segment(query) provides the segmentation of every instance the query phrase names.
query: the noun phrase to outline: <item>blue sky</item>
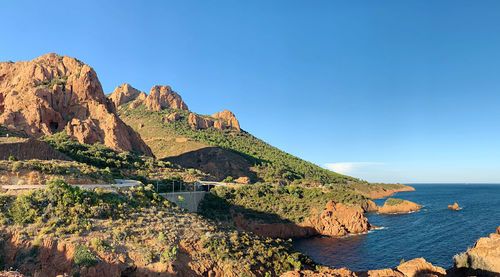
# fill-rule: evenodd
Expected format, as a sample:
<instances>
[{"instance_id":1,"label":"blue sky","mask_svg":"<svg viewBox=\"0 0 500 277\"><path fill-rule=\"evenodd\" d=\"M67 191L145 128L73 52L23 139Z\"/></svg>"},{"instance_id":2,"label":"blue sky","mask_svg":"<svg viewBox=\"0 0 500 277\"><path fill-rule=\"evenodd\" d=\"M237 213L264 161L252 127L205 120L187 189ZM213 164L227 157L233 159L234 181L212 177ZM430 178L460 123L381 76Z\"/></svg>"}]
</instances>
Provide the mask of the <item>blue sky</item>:
<instances>
[{"instance_id":1,"label":"blue sky","mask_svg":"<svg viewBox=\"0 0 500 277\"><path fill-rule=\"evenodd\" d=\"M500 182L500 109L500 1L277 1L147 1L64 1L9 1L2 4L0 60L29 60L50 52L77 57L96 70L106 93L125 82L147 92L155 84L171 85L184 99L192 111L209 115L226 108L236 113L243 129L288 152L325 167L371 181L392 182Z\"/></svg>"}]
</instances>

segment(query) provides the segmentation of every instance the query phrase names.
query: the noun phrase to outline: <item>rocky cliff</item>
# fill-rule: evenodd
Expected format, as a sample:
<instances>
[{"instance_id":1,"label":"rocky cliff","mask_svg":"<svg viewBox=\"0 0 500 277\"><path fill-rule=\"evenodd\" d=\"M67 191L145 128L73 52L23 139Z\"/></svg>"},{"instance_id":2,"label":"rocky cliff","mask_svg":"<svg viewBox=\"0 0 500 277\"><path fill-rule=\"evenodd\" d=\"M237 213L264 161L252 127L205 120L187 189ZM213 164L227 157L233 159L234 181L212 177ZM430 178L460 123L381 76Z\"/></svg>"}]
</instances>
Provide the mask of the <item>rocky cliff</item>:
<instances>
[{"instance_id":1,"label":"rocky cliff","mask_svg":"<svg viewBox=\"0 0 500 277\"><path fill-rule=\"evenodd\" d=\"M483 237L478 239L472 248L469 249L465 252L454 256L455 264L454 268L452 271L455 275L472 276L470 275L485 276L500 276L500 225L494 234L493 232L489 237Z\"/></svg>"},{"instance_id":2,"label":"rocky cliff","mask_svg":"<svg viewBox=\"0 0 500 277\"><path fill-rule=\"evenodd\" d=\"M92 68L76 59L51 53L30 61L0 63L0 123L13 129L25 131L29 136L36 137L54 134L61 131L66 130L68 134L82 143L90 144L100 142L118 151L137 151L149 155L153 155L151 151L136 132L124 123L117 115L113 103L104 94L96 73Z\"/></svg>"},{"instance_id":3,"label":"rocky cliff","mask_svg":"<svg viewBox=\"0 0 500 277\"><path fill-rule=\"evenodd\" d=\"M115 108L121 105L136 99L140 101L142 101L146 99L147 95L143 92L136 89L131 86L130 84L125 83L120 86L116 87L112 94L110 96L111 101L115 104Z\"/></svg>"},{"instance_id":4,"label":"rocky cliff","mask_svg":"<svg viewBox=\"0 0 500 277\"><path fill-rule=\"evenodd\" d=\"M363 214L363 209L358 206L347 206L341 203L336 203L330 200L326 205L324 210L320 212L313 210L310 217L300 224L288 223L261 223L248 221L240 214L233 217L233 221L236 227L242 230L249 231L262 236L277 238L300 238L320 235L334 237L341 237L350 234L357 234L366 232L372 228L367 219Z\"/></svg>"}]
</instances>

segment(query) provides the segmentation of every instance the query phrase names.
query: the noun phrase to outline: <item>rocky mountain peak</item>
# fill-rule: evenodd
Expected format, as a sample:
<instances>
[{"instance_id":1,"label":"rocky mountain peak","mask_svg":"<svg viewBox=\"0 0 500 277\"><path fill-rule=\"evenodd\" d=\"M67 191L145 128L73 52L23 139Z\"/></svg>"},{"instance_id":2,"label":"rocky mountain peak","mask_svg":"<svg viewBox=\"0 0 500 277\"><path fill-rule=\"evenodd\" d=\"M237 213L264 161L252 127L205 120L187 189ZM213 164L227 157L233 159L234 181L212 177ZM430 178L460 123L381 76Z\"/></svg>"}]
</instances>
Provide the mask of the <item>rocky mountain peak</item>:
<instances>
[{"instance_id":1,"label":"rocky mountain peak","mask_svg":"<svg viewBox=\"0 0 500 277\"><path fill-rule=\"evenodd\" d=\"M146 99L147 96L145 92L137 90L127 83L125 83L120 86L116 87L112 94L110 96L111 101L115 104L115 108L121 105L130 101L138 99L138 100L142 100Z\"/></svg>"},{"instance_id":2,"label":"rocky mountain peak","mask_svg":"<svg viewBox=\"0 0 500 277\"><path fill-rule=\"evenodd\" d=\"M151 89L149 94L146 99L144 103L148 109L153 110L161 110L165 108L177 109L182 110L188 110L187 105L183 101L180 95L173 91L170 86L156 85L151 88Z\"/></svg>"},{"instance_id":3,"label":"rocky mountain peak","mask_svg":"<svg viewBox=\"0 0 500 277\"><path fill-rule=\"evenodd\" d=\"M122 151L137 151L152 156L151 150L142 140L139 135L123 122L117 115L112 101L104 96L101 84L94 70L89 66L74 58L51 53L29 61L14 62L0 62L0 123L10 128L25 131L29 136L36 137L51 135L64 130L71 136L80 142L89 144L100 142L115 150Z\"/></svg>"}]
</instances>

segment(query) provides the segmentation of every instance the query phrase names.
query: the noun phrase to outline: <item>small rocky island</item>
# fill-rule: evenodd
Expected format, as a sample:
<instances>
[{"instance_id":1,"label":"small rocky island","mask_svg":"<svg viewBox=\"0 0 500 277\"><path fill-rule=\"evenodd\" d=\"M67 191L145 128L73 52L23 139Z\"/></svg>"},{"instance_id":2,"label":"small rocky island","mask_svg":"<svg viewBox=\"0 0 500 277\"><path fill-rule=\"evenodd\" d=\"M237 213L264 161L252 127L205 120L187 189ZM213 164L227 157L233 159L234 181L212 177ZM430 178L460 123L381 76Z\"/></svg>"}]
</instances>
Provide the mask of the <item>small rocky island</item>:
<instances>
[{"instance_id":1,"label":"small rocky island","mask_svg":"<svg viewBox=\"0 0 500 277\"><path fill-rule=\"evenodd\" d=\"M448 205L447 209L454 210L459 210L461 209L457 203L456 202L452 205Z\"/></svg>"},{"instance_id":2,"label":"small rocky island","mask_svg":"<svg viewBox=\"0 0 500 277\"><path fill-rule=\"evenodd\" d=\"M422 206L410 201L401 199L389 198L388 198L384 204L383 206L379 207L377 213L382 214L389 214L406 213L418 211Z\"/></svg>"}]
</instances>

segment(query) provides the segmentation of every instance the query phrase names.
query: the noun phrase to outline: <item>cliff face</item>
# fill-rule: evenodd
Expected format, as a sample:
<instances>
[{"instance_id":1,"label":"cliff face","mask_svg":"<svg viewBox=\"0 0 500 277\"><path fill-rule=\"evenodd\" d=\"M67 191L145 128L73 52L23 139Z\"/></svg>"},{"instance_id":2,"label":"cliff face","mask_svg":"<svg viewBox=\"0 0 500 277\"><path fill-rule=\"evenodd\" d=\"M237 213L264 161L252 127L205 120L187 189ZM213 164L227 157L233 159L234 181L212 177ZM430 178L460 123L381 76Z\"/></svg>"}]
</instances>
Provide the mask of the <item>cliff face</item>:
<instances>
[{"instance_id":1,"label":"cliff face","mask_svg":"<svg viewBox=\"0 0 500 277\"><path fill-rule=\"evenodd\" d=\"M350 234L357 234L366 232L372 228L367 219L363 214L363 208L356 206L348 207L341 203L336 203L330 200L326 205L325 209L320 213L313 210L310 217L300 224L288 223L269 223L271 224L251 222L246 220L240 214L232 218L237 228L263 236L278 238L300 238L320 235L334 237L341 237Z\"/></svg>"},{"instance_id":2,"label":"cliff face","mask_svg":"<svg viewBox=\"0 0 500 277\"><path fill-rule=\"evenodd\" d=\"M182 110L188 110L187 106L182 99L176 92L172 90L170 86L162 86L156 85L151 88L149 95L146 98L144 103L148 109L153 110L161 110L165 108L177 109Z\"/></svg>"},{"instance_id":3,"label":"cliff face","mask_svg":"<svg viewBox=\"0 0 500 277\"><path fill-rule=\"evenodd\" d=\"M117 151L137 151L148 155L152 155L151 151L138 135L117 116L113 103L105 97L100 83L94 70L76 59L51 53L40 57L32 61L10 63L12 62L0 62L0 123L14 129L26 132L29 136L38 137L45 135L51 135L66 129L68 134L82 143L90 144L100 142Z\"/></svg>"},{"instance_id":4,"label":"cliff face","mask_svg":"<svg viewBox=\"0 0 500 277\"><path fill-rule=\"evenodd\" d=\"M123 104L136 99L141 100L145 100L147 96L145 93L134 88L129 84L125 83L120 86L116 87L112 94L110 96L111 101L115 104L115 108Z\"/></svg>"}]
</instances>

